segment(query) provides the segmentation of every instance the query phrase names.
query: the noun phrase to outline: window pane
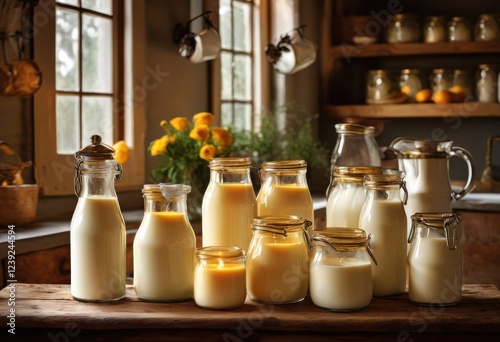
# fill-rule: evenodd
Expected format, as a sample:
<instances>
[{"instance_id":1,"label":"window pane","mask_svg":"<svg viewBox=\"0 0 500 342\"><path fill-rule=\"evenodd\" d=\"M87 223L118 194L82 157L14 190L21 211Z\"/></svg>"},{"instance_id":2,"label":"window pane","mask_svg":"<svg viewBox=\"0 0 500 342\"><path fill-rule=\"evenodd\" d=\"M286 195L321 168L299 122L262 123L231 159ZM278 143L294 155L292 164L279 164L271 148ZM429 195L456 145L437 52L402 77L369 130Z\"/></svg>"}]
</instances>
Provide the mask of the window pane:
<instances>
[{"instance_id":1,"label":"window pane","mask_svg":"<svg viewBox=\"0 0 500 342\"><path fill-rule=\"evenodd\" d=\"M251 20L250 22L251 14L251 5L248 3L236 2L235 0L233 7L234 38L234 50L238 51L251 52Z\"/></svg>"},{"instance_id":2,"label":"window pane","mask_svg":"<svg viewBox=\"0 0 500 342\"><path fill-rule=\"evenodd\" d=\"M79 50L78 46L79 26L78 21L79 23L78 13L75 11L57 8L56 11L56 89L70 91L79 91L79 60L78 56Z\"/></svg>"},{"instance_id":3,"label":"window pane","mask_svg":"<svg viewBox=\"0 0 500 342\"><path fill-rule=\"evenodd\" d=\"M227 100L231 100L233 96L232 93L233 81L232 58L233 53L225 52L221 52L221 98Z\"/></svg>"},{"instance_id":4,"label":"window pane","mask_svg":"<svg viewBox=\"0 0 500 342\"><path fill-rule=\"evenodd\" d=\"M113 144L113 119L112 96L84 96L82 99L82 145L88 144L88 141L91 136L97 134L101 136L104 143L109 144Z\"/></svg>"},{"instance_id":5,"label":"window pane","mask_svg":"<svg viewBox=\"0 0 500 342\"><path fill-rule=\"evenodd\" d=\"M69 5L78 6L78 0L57 0L57 3L67 4Z\"/></svg>"},{"instance_id":6,"label":"window pane","mask_svg":"<svg viewBox=\"0 0 500 342\"><path fill-rule=\"evenodd\" d=\"M221 47L224 49L232 49L232 34L231 11L231 0L220 0L219 5L219 32L221 40Z\"/></svg>"},{"instance_id":7,"label":"window pane","mask_svg":"<svg viewBox=\"0 0 500 342\"><path fill-rule=\"evenodd\" d=\"M105 14L111 15L112 13L112 0L82 0L81 3L82 8L90 9L91 10Z\"/></svg>"},{"instance_id":8,"label":"window pane","mask_svg":"<svg viewBox=\"0 0 500 342\"><path fill-rule=\"evenodd\" d=\"M234 123L233 125L239 129L251 130L252 126L251 122L252 114L252 106L249 104L245 104L235 103L234 106L234 112L235 110L234 117Z\"/></svg>"},{"instance_id":9,"label":"window pane","mask_svg":"<svg viewBox=\"0 0 500 342\"><path fill-rule=\"evenodd\" d=\"M244 55L234 55L234 70L233 68L234 75L234 99L241 100L251 100L251 76L252 78L251 69L251 57Z\"/></svg>"},{"instance_id":10,"label":"window pane","mask_svg":"<svg viewBox=\"0 0 500 342\"><path fill-rule=\"evenodd\" d=\"M82 82L83 91L112 93L112 20L91 15L83 15L82 60Z\"/></svg>"},{"instance_id":11,"label":"window pane","mask_svg":"<svg viewBox=\"0 0 500 342\"><path fill-rule=\"evenodd\" d=\"M72 96L56 95L56 129L57 133L56 137L57 151L58 154L71 154L80 149L79 124L79 98L76 96Z\"/></svg>"},{"instance_id":12,"label":"window pane","mask_svg":"<svg viewBox=\"0 0 500 342\"><path fill-rule=\"evenodd\" d=\"M232 103L222 103L221 106L221 122L223 127L228 127L233 125Z\"/></svg>"}]
</instances>

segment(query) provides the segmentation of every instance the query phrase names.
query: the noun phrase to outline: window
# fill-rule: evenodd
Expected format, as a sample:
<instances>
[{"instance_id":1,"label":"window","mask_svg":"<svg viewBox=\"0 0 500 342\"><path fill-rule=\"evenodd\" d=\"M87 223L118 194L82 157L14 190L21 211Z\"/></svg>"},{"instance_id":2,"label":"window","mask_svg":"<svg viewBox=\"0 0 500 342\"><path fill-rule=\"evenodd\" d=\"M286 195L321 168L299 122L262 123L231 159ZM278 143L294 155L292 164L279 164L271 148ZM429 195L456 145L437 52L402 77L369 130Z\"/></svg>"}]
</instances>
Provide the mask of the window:
<instances>
[{"instance_id":1,"label":"window","mask_svg":"<svg viewBox=\"0 0 500 342\"><path fill-rule=\"evenodd\" d=\"M38 183L45 195L61 195L73 193L74 153L82 147L88 145L90 136L94 134L102 135L103 142L110 145L119 140L124 140L131 149L131 158L124 166L124 179L117 185L117 189L135 188L144 184L144 143L143 138L144 126L143 89L148 87L140 80L145 80L142 54L144 38L139 36L144 33L144 5L143 1L123 0L52 0L38 3L34 17L34 42L35 56L43 73L44 83L35 96L34 106L35 118L35 170Z\"/></svg>"}]
</instances>

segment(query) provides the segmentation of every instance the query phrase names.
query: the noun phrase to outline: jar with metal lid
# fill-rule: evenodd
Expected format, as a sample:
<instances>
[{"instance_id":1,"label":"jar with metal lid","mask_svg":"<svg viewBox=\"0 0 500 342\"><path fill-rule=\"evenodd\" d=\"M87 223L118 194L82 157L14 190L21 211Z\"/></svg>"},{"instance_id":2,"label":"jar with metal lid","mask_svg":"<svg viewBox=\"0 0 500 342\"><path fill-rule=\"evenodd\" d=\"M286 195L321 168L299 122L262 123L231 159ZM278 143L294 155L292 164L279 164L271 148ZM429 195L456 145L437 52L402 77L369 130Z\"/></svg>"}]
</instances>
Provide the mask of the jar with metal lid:
<instances>
[{"instance_id":1,"label":"jar with metal lid","mask_svg":"<svg viewBox=\"0 0 500 342\"><path fill-rule=\"evenodd\" d=\"M496 41L500 39L500 25L496 17L492 14L483 14L478 17L475 26L475 41Z\"/></svg>"},{"instance_id":2,"label":"jar with metal lid","mask_svg":"<svg viewBox=\"0 0 500 342\"><path fill-rule=\"evenodd\" d=\"M471 31L469 27L469 21L464 17L452 17L448 24L448 40L451 42L466 42L471 41Z\"/></svg>"},{"instance_id":3,"label":"jar with metal lid","mask_svg":"<svg viewBox=\"0 0 500 342\"><path fill-rule=\"evenodd\" d=\"M451 88L452 80L452 76L449 70L444 69L440 68L436 68L438 69L433 69L433 70L430 77L430 81L431 89L433 93L434 94L439 91L443 90L447 90Z\"/></svg>"},{"instance_id":4,"label":"jar with metal lid","mask_svg":"<svg viewBox=\"0 0 500 342\"><path fill-rule=\"evenodd\" d=\"M473 93L472 88L473 83L471 74L470 70L462 69L455 69L453 72L452 81L451 85L454 90L454 94L460 93L459 97L457 102L461 102L471 97Z\"/></svg>"},{"instance_id":5,"label":"jar with metal lid","mask_svg":"<svg viewBox=\"0 0 500 342\"><path fill-rule=\"evenodd\" d=\"M332 171L332 175L330 183L327 190L326 219L326 225L329 227L350 227L352 228L359 227L359 219L361 210L365 200L365 190L363 184L365 175L376 174L381 174L381 167L370 167L335 167Z\"/></svg>"},{"instance_id":6,"label":"jar with metal lid","mask_svg":"<svg viewBox=\"0 0 500 342\"><path fill-rule=\"evenodd\" d=\"M386 70L370 70L367 75L367 79L366 98L367 102L384 100L390 98L393 86Z\"/></svg>"},{"instance_id":7,"label":"jar with metal lid","mask_svg":"<svg viewBox=\"0 0 500 342\"><path fill-rule=\"evenodd\" d=\"M360 213L359 225L370 237L370 245L378 261L378 265L372 264L373 296L386 296L399 294L405 292L406 286L407 227L407 219L404 207L406 203L408 195L403 173L399 171L391 171L393 172L376 175L366 175L363 180L366 191L366 198ZM405 195L401 199L401 189Z\"/></svg>"},{"instance_id":8,"label":"jar with metal lid","mask_svg":"<svg viewBox=\"0 0 500 342\"><path fill-rule=\"evenodd\" d=\"M194 273L194 299L196 304L201 307L209 309L229 309L238 307L242 305L246 298L246 283L245 252L240 248L228 246L212 246L199 248L196 254L197 261Z\"/></svg>"},{"instance_id":9,"label":"jar with metal lid","mask_svg":"<svg viewBox=\"0 0 500 342\"><path fill-rule=\"evenodd\" d=\"M416 102L415 96L422 88L422 83L420 78L420 74L418 69L403 69L401 72L399 84L401 92L407 95L409 102Z\"/></svg>"},{"instance_id":10,"label":"jar with metal lid","mask_svg":"<svg viewBox=\"0 0 500 342\"><path fill-rule=\"evenodd\" d=\"M417 16L412 14L406 13L401 13L392 15L390 21L386 30L386 41L389 43L403 43L418 42L420 39L421 31Z\"/></svg>"},{"instance_id":11,"label":"jar with metal lid","mask_svg":"<svg viewBox=\"0 0 500 342\"><path fill-rule=\"evenodd\" d=\"M261 180L261 187L257 197L257 216L271 215L275 216L284 215L292 215L299 216L312 222L314 221L314 213L312 197L308 185L306 176L307 168L307 163L303 160L288 160L284 161L273 161L263 162L260 172Z\"/></svg>"},{"instance_id":12,"label":"jar with metal lid","mask_svg":"<svg viewBox=\"0 0 500 342\"><path fill-rule=\"evenodd\" d=\"M210 174L210 181L204 195L202 206L202 246L235 246L247 251L252 235L251 228L252 220L257 214L256 198L250 176L251 158L214 158L209 162Z\"/></svg>"},{"instance_id":13,"label":"jar with metal lid","mask_svg":"<svg viewBox=\"0 0 500 342\"><path fill-rule=\"evenodd\" d=\"M493 103L497 102L497 92L496 88L497 84L497 74L495 70L496 66L487 64L481 64L477 72L476 81L476 94L478 102L485 103Z\"/></svg>"},{"instance_id":14,"label":"jar with metal lid","mask_svg":"<svg viewBox=\"0 0 500 342\"><path fill-rule=\"evenodd\" d=\"M122 167L113 158L114 149L102 143L100 136L94 134L91 138L91 144L75 153L76 160L75 189L78 200L70 225L71 261L71 294L76 300L95 302L104 302L118 300L125 296L126 264L126 231L124 221L114 187L115 181L119 181L122 176Z\"/></svg>"},{"instance_id":15,"label":"jar with metal lid","mask_svg":"<svg viewBox=\"0 0 500 342\"><path fill-rule=\"evenodd\" d=\"M381 167L381 159L379 151L379 147L374 136L375 129L373 126L369 126L347 123L340 123L335 125L335 129L337 134L337 140L331 156L331 167L332 171L335 166L368 166Z\"/></svg>"},{"instance_id":16,"label":"jar with metal lid","mask_svg":"<svg viewBox=\"0 0 500 342\"><path fill-rule=\"evenodd\" d=\"M445 26L445 20L443 16L432 16L426 18L424 25L423 32L424 38L424 42L429 43L433 43L442 42L446 41L446 35L447 31Z\"/></svg>"},{"instance_id":17,"label":"jar with metal lid","mask_svg":"<svg viewBox=\"0 0 500 342\"><path fill-rule=\"evenodd\" d=\"M133 246L134 256L134 288L138 298L142 300L161 302L174 302L186 300L193 298L193 275L195 262L196 244L196 237L188 218L187 209L187 195L191 190L191 186L182 184L165 184L147 184L143 186L144 208L144 215L134 240Z\"/></svg>"},{"instance_id":18,"label":"jar with metal lid","mask_svg":"<svg viewBox=\"0 0 500 342\"><path fill-rule=\"evenodd\" d=\"M298 216L288 215L284 216L259 216L253 219L253 237L249 248L247 262L247 293L252 300L259 302L278 304L295 303L303 300L307 294L309 278L309 237L307 229L311 222Z\"/></svg>"},{"instance_id":19,"label":"jar with metal lid","mask_svg":"<svg viewBox=\"0 0 500 342\"><path fill-rule=\"evenodd\" d=\"M408 241L410 245L408 256L409 278L409 298L412 303L423 305L451 305L456 304L461 300L463 256L461 241L462 231L459 214L455 212L449 213L417 213L411 217L412 225Z\"/></svg>"},{"instance_id":20,"label":"jar with metal lid","mask_svg":"<svg viewBox=\"0 0 500 342\"><path fill-rule=\"evenodd\" d=\"M310 264L310 295L313 302L316 306L333 311L346 312L361 310L370 304L372 296L372 262L378 264L368 245L370 239L362 229L356 228L346 228L330 227L321 230L317 230L312 240L313 249Z\"/></svg>"}]
</instances>

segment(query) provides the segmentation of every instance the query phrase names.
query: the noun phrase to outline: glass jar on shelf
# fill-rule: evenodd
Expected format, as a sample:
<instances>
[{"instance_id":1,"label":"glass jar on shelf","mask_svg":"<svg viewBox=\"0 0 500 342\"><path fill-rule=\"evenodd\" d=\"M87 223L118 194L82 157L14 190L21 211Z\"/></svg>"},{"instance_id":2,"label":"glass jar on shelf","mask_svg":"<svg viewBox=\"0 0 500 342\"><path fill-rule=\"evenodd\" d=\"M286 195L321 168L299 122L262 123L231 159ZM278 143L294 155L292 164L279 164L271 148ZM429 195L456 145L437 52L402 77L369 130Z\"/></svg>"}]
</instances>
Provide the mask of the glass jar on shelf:
<instances>
[{"instance_id":1,"label":"glass jar on shelf","mask_svg":"<svg viewBox=\"0 0 500 342\"><path fill-rule=\"evenodd\" d=\"M407 95L409 102L415 102L415 96L422 88L422 82L421 82L419 70L415 69L402 69L399 82L400 91Z\"/></svg>"},{"instance_id":2,"label":"glass jar on shelf","mask_svg":"<svg viewBox=\"0 0 500 342\"><path fill-rule=\"evenodd\" d=\"M387 70L379 70L369 70L367 77L367 82L366 97L367 101L377 101L389 99L391 94L392 88L391 81L389 76Z\"/></svg>"},{"instance_id":3,"label":"glass jar on shelf","mask_svg":"<svg viewBox=\"0 0 500 342\"><path fill-rule=\"evenodd\" d=\"M481 64L477 73L476 80L476 94L478 102L485 103L493 103L497 102L497 90L496 90L498 78L495 69L495 65L485 64Z\"/></svg>"},{"instance_id":4,"label":"glass jar on shelf","mask_svg":"<svg viewBox=\"0 0 500 342\"><path fill-rule=\"evenodd\" d=\"M445 20L443 16L431 16L426 18L424 25L423 32L423 36L424 42L429 43L433 43L442 42L446 41L447 35L445 24Z\"/></svg>"},{"instance_id":5,"label":"glass jar on shelf","mask_svg":"<svg viewBox=\"0 0 500 342\"><path fill-rule=\"evenodd\" d=\"M455 69L453 72L452 81L451 85L455 93L463 92L461 96L463 96L462 101L457 102L461 102L466 99L471 97L473 93L472 90L472 84L473 84L470 70L462 69Z\"/></svg>"},{"instance_id":6,"label":"glass jar on shelf","mask_svg":"<svg viewBox=\"0 0 500 342\"><path fill-rule=\"evenodd\" d=\"M399 14L395 14L391 16L391 19L386 30L386 41L389 43L406 43L417 42L420 40L421 32L420 25L418 21L418 16L408 13L401 13Z\"/></svg>"},{"instance_id":7,"label":"glass jar on shelf","mask_svg":"<svg viewBox=\"0 0 500 342\"><path fill-rule=\"evenodd\" d=\"M475 41L498 41L500 38L500 25L497 19L494 15L490 14L483 14L478 17L475 26Z\"/></svg>"},{"instance_id":8,"label":"glass jar on shelf","mask_svg":"<svg viewBox=\"0 0 500 342\"><path fill-rule=\"evenodd\" d=\"M448 24L448 38L450 42L466 42L471 41L471 31L469 27L469 23L465 17L452 17Z\"/></svg>"},{"instance_id":9,"label":"glass jar on shelf","mask_svg":"<svg viewBox=\"0 0 500 342\"><path fill-rule=\"evenodd\" d=\"M433 70L430 77L430 83L433 94L434 93L441 90L448 90L450 87L451 89L452 79L450 71L442 68L436 68L438 69L433 69Z\"/></svg>"}]
</instances>

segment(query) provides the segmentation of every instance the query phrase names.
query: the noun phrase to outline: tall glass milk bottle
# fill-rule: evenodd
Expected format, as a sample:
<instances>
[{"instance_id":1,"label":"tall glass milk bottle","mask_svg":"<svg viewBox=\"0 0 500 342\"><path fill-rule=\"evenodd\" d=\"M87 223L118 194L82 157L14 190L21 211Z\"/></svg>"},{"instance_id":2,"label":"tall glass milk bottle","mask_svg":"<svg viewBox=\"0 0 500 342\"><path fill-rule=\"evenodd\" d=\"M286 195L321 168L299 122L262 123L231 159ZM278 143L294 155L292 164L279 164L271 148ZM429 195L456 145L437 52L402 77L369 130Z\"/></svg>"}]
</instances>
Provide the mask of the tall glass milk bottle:
<instances>
[{"instance_id":1,"label":"tall glass milk bottle","mask_svg":"<svg viewBox=\"0 0 500 342\"><path fill-rule=\"evenodd\" d=\"M202 241L203 247L212 246L231 246L238 247L247 252L252 235L252 221L257 213L256 198L250 176L251 158L214 158L209 162L210 172L210 181L204 195L202 206Z\"/></svg>"},{"instance_id":2,"label":"tall glass milk bottle","mask_svg":"<svg viewBox=\"0 0 500 342\"><path fill-rule=\"evenodd\" d=\"M101 137L94 134L91 138L92 144L75 153L76 160L75 193L79 198L71 222L70 236L71 250L71 294L76 300L95 302L102 302L118 300L124 297L126 292L125 284L126 276L126 232L124 220L119 205L114 186L114 182L120 179L122 175L122 168L113 158L114 151L111 147L101 143Z\"/></svg>"},{"instance_id":3,"label":"tall glass milk bottle","mask_svg":"<svg viewBox=\"0 0 500 342\"><path fill-rule=\"evenodd\" d=\"M186 198L191 189L190 185L178 184L146 184L143 189L144 201L144 216L134 241L134 287L138 298L149 301L172 302L187 300L193 298L194 273L196 249L196 237L188 219Z\"/></svg>"},{"instance_id":4,"label":"tall glass milk bottle","mask_svg":"<svg viewBox=\"0 0 500 342\"><path fill-rule=\"evenodd\" d=\"M303 160L290 160L286 161L271 161L262 163L261 176L262 184L259 192L257 196L257 210L258 216L262 216L271 215L275 216L286 215L295 215L314 222L314 212L312 199L306 179L307 163ZM314 228L311 225L309 233Z\"/></svg>"},{"instance_id":5,"label":"tall glass milk bottle","mask_svg":"<svg viewBox=\"0 0 500 342\"><path fill-rule=\"evenodd\" d=\"M379 265L372 264L373 290L373 296L386 296L398 294L405 292L406 286L406 272L407 238L406 230L407 222L404 206L407 196L405 184L400 174L365 175L366 198L360 213L359 227L364 230L370 235L370 245ZM401 200L401 188L404 192L404 198Z\"/></svg>"}]
</instances>

